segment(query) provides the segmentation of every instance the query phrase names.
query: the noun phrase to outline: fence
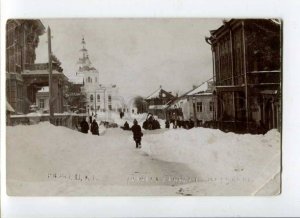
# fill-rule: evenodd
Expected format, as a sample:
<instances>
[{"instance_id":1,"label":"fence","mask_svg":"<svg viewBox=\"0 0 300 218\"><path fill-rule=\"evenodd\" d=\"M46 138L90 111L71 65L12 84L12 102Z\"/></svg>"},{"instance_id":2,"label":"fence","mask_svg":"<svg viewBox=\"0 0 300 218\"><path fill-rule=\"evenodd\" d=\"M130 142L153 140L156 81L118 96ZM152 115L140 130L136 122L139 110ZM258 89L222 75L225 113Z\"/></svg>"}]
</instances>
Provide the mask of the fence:
<instances>
[{"instance_id":1,"label":"fence","mask_svg":"<svg viewBox=\"0 0 300 218\"><path fill-rule=\"evenodd\" d=\"M7 117L7 125L13 126L18 125L31 125L36 124L40 122L47 121L49 121L50 117L49 114L36 114L32 115L28 114L26 115L11 115ZM76 129L80 121L85 117L86 117L86 114L54 114L53 122L52 123L57 126L63 126L67 127L71 129Z\"/></svg>"}]
</instances>

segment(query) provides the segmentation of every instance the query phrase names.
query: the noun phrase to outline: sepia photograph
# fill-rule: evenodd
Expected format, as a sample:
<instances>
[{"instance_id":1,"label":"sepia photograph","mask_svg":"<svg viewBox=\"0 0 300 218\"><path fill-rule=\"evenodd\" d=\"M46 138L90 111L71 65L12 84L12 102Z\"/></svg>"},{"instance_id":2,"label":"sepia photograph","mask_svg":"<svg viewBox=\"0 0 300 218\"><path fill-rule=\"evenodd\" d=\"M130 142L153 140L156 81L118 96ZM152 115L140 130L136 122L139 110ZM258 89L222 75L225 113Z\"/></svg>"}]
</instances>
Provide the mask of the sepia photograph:
<instances>
[{"instance_id":1,"label":"sepia photograph","mask_svg":"<svg viewBox=\"0 0 300 218\"><path fill-rule=\"evenodd\" d=\"M8 196L276 196L281 194L282 70L282 44L283 21L278 18L252 18L64 18L8 19L6 23L6 67L6 190Z\"/></svg>"}]
</instances>

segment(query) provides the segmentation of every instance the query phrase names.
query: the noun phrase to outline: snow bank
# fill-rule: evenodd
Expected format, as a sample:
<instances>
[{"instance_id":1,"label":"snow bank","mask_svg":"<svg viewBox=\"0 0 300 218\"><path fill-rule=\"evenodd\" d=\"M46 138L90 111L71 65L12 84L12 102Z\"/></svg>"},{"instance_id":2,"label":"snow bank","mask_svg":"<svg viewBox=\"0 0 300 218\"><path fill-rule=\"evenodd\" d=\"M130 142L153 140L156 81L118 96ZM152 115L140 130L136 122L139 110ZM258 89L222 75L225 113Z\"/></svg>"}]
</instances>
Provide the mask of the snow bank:
<instances>
[{"instance_id":1,"label":"snow bank","mask_svg":"<svg viewBox=\"0 0 300 218\"><path fill-rule=\"evenodd\" d=\"M183 129L162 129L151 131L143 131L142 149L135 149L131 131L124 131L119 128L106 129L100 125L100 136L85 134L66 128L52 125L47 122L41 122L36 125L7 127L7 189L9 194L16 195L142 195L242 195L259 194L268 195L278 193L280 178L280 135L275 129L264 135L240 135L232 133L225 133L218 130L201 128L187 130ZM206 182L186 181L182 183L173 182L165 184L162 180L157 184L132 185L128 183L128 177L139 177L177 178L184 176L191 178L196 177ZM49 178L53 173L62 174L63 176L86 175L90 178L96 176L96 181L87 181L67 180L63 178Z\"/></svg>"},{"instance_id":2,"label":"snow bank","mask_svg":"<svg viewBox=\"0 0 300 218\"><path fill-rule=\"evenodd\" d=\"M250 193L254 194L264 187L263 186L280 172L280 133L276 130L272 130L264 135L249 135L251 134L240 135L232 133L225 133L219 130L203 128L195 128L190 130L180 129L171 129L155 136L147 135L144 138L144 145L142 149L151 156L166 161L184 163L196 171L204 179L210 178L221 179L242 179L251 184L241 186L241 193Z\"/></svg>"}]
</instances>

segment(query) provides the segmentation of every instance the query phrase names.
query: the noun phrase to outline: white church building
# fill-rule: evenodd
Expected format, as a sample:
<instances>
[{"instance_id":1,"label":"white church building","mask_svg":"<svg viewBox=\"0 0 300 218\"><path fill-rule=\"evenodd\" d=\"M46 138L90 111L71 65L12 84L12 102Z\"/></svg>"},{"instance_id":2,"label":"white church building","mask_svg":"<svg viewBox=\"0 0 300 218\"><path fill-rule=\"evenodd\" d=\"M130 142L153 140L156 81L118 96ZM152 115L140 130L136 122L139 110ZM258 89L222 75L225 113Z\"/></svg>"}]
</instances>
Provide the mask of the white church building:
<instances>
[{"instance_id":1,"label":"white church building","mask_svg":"<svg viewBox=\"0 0 300 218\"><path fill-rule=\"evenodd\" d=\"M104 85L100 84L99 74L98 70L93 67L88 55L88 51L85 45L85 40L86 39L82 38L82 48L80 51L80 57L77 63L79 67L77 72L76 76L80 78L83 84L82 92L86 95L86 110L89 114L108 111L118 111L123 108L122 102L118 94L118 89L116 85Z\"/></svg>"}]
</instances>

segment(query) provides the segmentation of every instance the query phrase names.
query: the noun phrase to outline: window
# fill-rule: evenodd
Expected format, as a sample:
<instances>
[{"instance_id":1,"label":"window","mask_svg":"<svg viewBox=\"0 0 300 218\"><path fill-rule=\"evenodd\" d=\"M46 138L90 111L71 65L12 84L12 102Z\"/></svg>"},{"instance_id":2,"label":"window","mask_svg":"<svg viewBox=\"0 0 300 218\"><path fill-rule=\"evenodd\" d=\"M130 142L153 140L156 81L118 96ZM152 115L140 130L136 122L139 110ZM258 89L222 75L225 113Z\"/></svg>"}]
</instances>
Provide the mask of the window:
<instances>
[{"instance_id":1,"label":"window","mask_svg":"<svg viewBox=\"0 0 300 218\"><path fill-rule=\"evenodd\" d=\"M98 93L97 97L97 101L100 102L100 95Z\"/></svg>"},{"instance_id":2,"label":"window","mask_svg":"<svg viewBox=\"0 0 300 218\"><path fill-rule=\"evenodd\" d=\"M197 102L197 112L202 112L202 102Z\"/></svg>"},{"instance_id":3,"label":"window","mask_svg":"<svg viewBox=\"0 0 300 218\"><path fill-rule=\"evenodd\" d=\"M209 104L210 111L214 111L214 102L211 101Z\"/></svg>"},{"instance_id":4,"label":"window","mask_svg":"<svg viewBox=\"0 0 300 218\"><path fill-rule=\"evenodd\" d=\"M109 110L112 110L111 100L112 101L111 95L108 95L108 106Z\"/></svg>"},{"instance_id":5,"label":"window","mask_svg":"<svg viewBox=\"0 0 300 218\"><path fill-rule=\"evenodd\" d=\"M39 99L39 108L43 109L45 106L45 99Z\"/></svg>"},{"instance_id":6,"label":"window","mask_svg":"<svg viewBox=\"0 0 300 218\"><path fill-rule=\"evenodd\" d=\"M93 95L90 95L90 102L93 102Z\"/></svg>"}]
</instances>

